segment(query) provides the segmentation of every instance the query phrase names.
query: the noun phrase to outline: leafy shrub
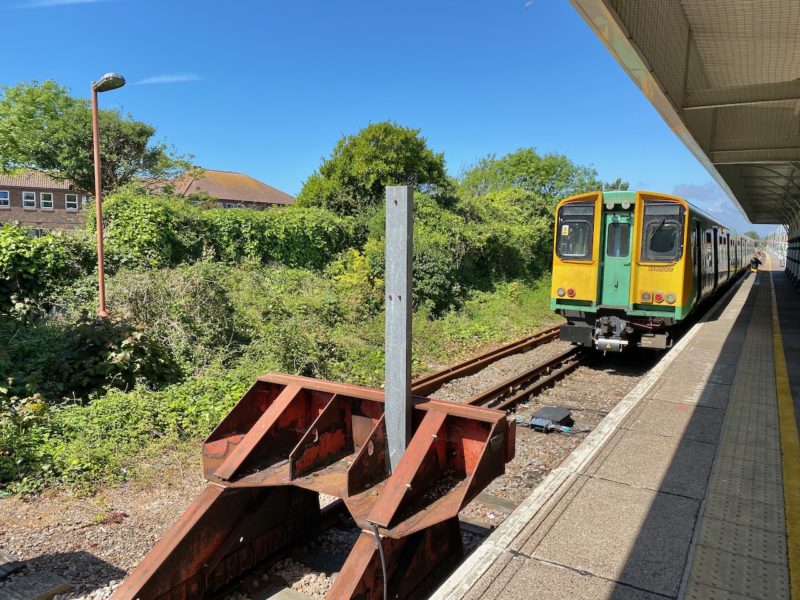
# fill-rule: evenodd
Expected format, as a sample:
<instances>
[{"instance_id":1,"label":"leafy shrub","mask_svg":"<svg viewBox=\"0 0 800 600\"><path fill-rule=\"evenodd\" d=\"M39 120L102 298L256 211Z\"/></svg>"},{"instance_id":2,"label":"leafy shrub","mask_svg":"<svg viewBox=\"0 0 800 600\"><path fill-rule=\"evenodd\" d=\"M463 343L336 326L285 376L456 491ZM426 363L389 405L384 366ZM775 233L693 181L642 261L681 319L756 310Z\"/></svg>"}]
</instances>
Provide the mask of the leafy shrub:
<instances>
[{"instance_id":1,"label":"leafy shrub","mask_svg":"<svg viewBox=\"0 0 800 600\"><path fill-rule=\"evenodd\" d=\"M513 188L490 193L478 198L468 198L459 202L455 209L467 222L466 236L470 239L463 272L466 280L484 283L519 278L535 278L549 268L552 244L553 210L549 201L531 192Z\"/></svg>"},{"instance_id":2,"label":"leafy shrub","mask_svg":"<svg viewBox=\"0 0 800 600\"><path fill-rule=\"evenodd\" d=\"M109 198L105 208L108 224L106 228L108 262L112 268L127 267L159 268L195 261L206 255L228 262L250 259L262 262L276 261L291 266L321 268L337 253L353 243L353 220L339 217L325 210L295 208L263 210L205 209L193 206L183 199L158 196L144 196L124 191Z\"/></svg>"},{"instance_id":3,"label":"leafy shrub","mask_svg":"<svg viewBox=\"0 0 800 600\"><path fill-rule=\"evenodd\" d=\"M109 277L107 283L107 303L112 314L120 315L143 328L164 347L168 349L185 374L191 374L218 360L225 361L238 353L239 348L250 341L252 332L236 312L227 283L231 269L223 264L207 261L201 261L192 265L180 265L174 269L142 270L122 270Z\"/></svg>"},{"instance_id":4,"label":"leafy shrub","mask_svg":"<svg viewBox=\"0 0 800 600\"><path fill-rule=\"evenodd\" d=\"M126 189L108 198L104 204L105 255L109 269L135 266L159 268L198 258L203 250L202 224L199 217L200 211L184 200L161 196L149 196L137 194L133 189Z\"/></svg>"},{"instance_id":5,"label":"leafy shrub","mask_svg":"<svg viewBox=\"0 0 800 600\"><path fill-rule=\"evenodd\" d=\"M353 243L353 220L339 217L328 211L319 209L288 208L280 210L255 211L215 209L201 213L206 230L206 237L216 256L225 261L237 261L246 258L255 259L263 262L276 261L289 266L321 269L334 256Z\"/></svg>"},{"instance_id":6,"label":"leafy shrub","mask_svg":"<svg viewBox=\"0 0 800 600\"><path fill-rule=\"evenodd\" d=\"M4 390L0 390L0 404L10 403L13 398L37 397L51 403L63 398L84 399L103 388L131 389L139 382L148 386L157 387L174 380L177 374L177 368L168 351L149 333L136 328L130 322L119 319L91 319L83 317L73 322L62 319L49 319L30 324L7 320L0 323L0 335L9 340L0 359L0 380L5 382Z\"/></svg>"},{"instance_id":7,"label":"leafy shrub","mask_svg":"<svg viewBox=\"0 0 800 600\"><path fill-rule=\"evenodd\" d=\"M25 309L27 303L32 302L90 268L94 257L92 245L83 237L73 237L57 232L37 238L30 237L26 228L8 224L4 224L0 230L0 314L7 314Z\"/></svg>"}]
</instances>

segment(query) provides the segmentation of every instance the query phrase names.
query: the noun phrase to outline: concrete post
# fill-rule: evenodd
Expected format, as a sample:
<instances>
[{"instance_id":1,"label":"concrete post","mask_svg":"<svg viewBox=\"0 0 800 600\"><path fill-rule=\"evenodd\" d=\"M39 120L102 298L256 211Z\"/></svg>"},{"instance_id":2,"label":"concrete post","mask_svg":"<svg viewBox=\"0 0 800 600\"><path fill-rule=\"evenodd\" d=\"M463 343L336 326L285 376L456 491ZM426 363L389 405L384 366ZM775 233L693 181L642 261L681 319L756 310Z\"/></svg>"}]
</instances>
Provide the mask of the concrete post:
<instances>
[{"instance_id":1,"label":"concrete post","mask_svg":"<svg viewBox=\"0 0 800 600\"><path fill-rule=\"evenodd\" d=\"M385 412L390 463L393 472L405 451L411 433L411 336L412 332L411 311L413 240L413 186L387 186L386 201L385 345Z\"/></svg>"}]
</instances>

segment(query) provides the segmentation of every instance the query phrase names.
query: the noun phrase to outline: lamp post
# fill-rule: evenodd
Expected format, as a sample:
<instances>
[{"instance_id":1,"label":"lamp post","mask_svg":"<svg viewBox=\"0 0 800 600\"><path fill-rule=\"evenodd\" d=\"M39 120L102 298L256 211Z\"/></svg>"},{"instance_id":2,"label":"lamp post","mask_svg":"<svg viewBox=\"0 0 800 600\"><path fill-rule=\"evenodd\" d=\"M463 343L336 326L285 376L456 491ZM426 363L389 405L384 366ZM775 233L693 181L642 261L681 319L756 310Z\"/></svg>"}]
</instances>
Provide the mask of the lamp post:
<instances>
[{"instance_id":1,"label":"lamp post","mask_svg":"<svg viewBox=\"0 0 800 600\"><path fill-rule=\"evenodd\" d=\"M98 267L99 291L99 301L98 316L104 318L108 316L105 303L104 265L103 250L102 192L100 149L97 94L122 87L125 83L124 77L118 73L110 72L102 76L98 81L92 82L91 89L94 164L95 190L96 224Z\"/></svg>"}]
</instances>

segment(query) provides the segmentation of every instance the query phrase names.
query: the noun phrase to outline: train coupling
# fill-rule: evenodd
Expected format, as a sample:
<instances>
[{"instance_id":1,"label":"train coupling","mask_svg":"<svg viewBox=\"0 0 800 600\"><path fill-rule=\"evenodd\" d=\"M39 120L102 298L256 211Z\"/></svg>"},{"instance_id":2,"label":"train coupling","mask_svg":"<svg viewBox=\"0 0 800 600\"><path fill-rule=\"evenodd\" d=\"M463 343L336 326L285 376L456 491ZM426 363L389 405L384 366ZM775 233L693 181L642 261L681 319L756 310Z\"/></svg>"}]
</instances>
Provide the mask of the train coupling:
<instances>
[{"instance_id":1,"label":"train coupling","mask_svg":"<svg viewBox=\"0 0 800 600\"><path fill-rule=\"evenodd\" d=\"M596 338L595 343L597 349L606 352L622 352L629 343L628 340L617 338Z\"/></svg>"},{"instance_id":2,"label":"train coupling","mask_svg":"<svg viewBox=\"0 0 800 600\"><path fill-rule=\"evenodd\" d=\"M594 338L596 348L605 352L621 352L629 344L628 340L624 338L628 325L627 321L617 316L603 316L596 320L594 331Z\"/></svg>"}]
</instances>

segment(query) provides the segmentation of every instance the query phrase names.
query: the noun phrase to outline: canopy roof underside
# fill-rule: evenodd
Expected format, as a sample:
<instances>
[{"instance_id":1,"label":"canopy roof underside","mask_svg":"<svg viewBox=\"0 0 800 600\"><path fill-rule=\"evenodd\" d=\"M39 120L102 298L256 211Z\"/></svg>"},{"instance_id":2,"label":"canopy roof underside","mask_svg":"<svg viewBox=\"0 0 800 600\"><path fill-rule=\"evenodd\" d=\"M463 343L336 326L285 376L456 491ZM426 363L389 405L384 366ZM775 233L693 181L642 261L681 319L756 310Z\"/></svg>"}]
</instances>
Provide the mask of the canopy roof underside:
<instances>
[{"instance_id":1,"label":"canopy roof underside","mask_svg":"<svg viewBox=\"0 0 800 600\"><path fill-rule=\"evenodd\" d=\"M800 0L570 0L681 139L723 187L752 223L782 223L800 227Z\"/></svg>"}]
</instances>

